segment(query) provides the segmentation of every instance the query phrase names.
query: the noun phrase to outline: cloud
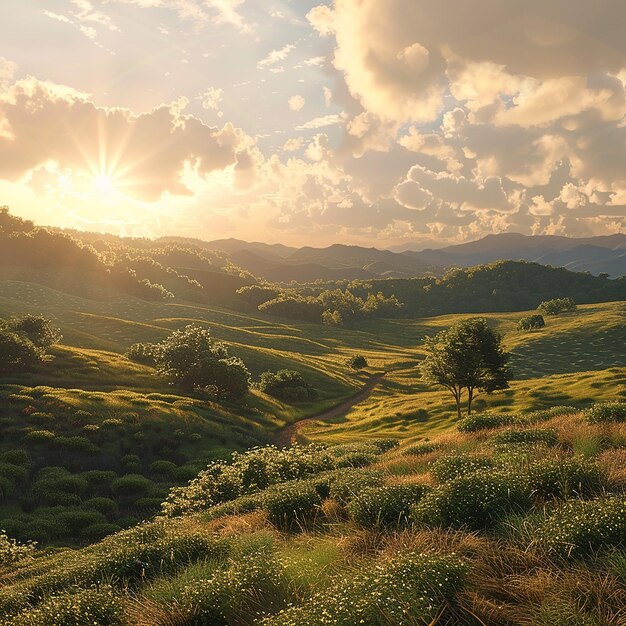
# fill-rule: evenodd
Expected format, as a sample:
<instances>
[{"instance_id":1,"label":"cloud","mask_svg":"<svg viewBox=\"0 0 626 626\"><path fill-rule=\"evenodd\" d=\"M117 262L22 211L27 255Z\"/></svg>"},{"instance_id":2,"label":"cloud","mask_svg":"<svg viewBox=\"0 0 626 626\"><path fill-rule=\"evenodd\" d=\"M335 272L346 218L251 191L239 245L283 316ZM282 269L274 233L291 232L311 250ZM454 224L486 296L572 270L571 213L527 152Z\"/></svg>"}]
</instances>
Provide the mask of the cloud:
<instances>
[{"instance_id":1,"label":"cloud","mask_svg":"<svg viewBox=\"0 0 626 626\"><path fill-rule=\"evenodd\" d=\"M186 170L199 178L230 167L245 169L250 163L252 140L239 129L227 124L220 129L204 125L200 120L184 113L187 103L185 99L162 105L146 113L136 114L121 108L109 109L98 107L83 94L67 88L31 78L14 83L0 95L0 119L4 120L4 131L0 136L0 177L9 180L18 180L45 166L78 172L93 182L103 178L129 196L146 201L155 201L164 193L186 195L192 193L181 174Z\"/></svg>"},{"instance_id":2,"label":"cloud","mask_svg":"<svg viewBox=\"0 0 626 626\"><path fill-rule=\"evenodd\" d=\"M3 57L0 57L0 87L2 87L12 80L16 73L18 68L17 64Z\"/></svg>"},{"instance_id":3,"label":"cloud","mask_svg":"<svg viewBox=\"0 0 626 626\"><path fill-rule=\"evenodd\" d=\"M568 0L513 2L495 3L491 0L449 0L445 2L431 0L409 3L393 0L382 4L376 0L336 0L333 6L320 5L309 12L308 19L321 35L333 34L336 41L334 64L343 74L351 92L371 113L401 121L433 121L438 117L448 87L463 99L463 83L468 86L467 66L475 76L482 73L474 100L510 91L517 77L528 77L537 81L621 71L626 65L626 42L621 35L621 26L626 20L626 5L620 0L600 0L595 4L579 3L575 6Z\"/></svg>"},{"instance_id":4,"label":"cloud","mask_svg":"<svg viewBox=\"0 0 626 626\"><path fill-rule=\"evenodd\" d=\"M246 0L108 0L113 2L130 5L145 9L162 8L175 12L180 20L191 21L200 26L211 20L218 24L230 24L242 32L251 32L252 27L246 23L238 9Z\"/></svg>"},{"instance_id":5,"label":"cloud","mask_svg":"<svg viewBox=\"0 0 626 626\"><path fill-rule=\"evenodd\" d=\"M331 114L315 118L301 125L296 126L296 130L302 131L303 130L313 130L317 129L342 123L343 119L341 115L337 114Z\"/></svg>"},{"instance_id":6,"label":"cloud","mask_svg":"<svg viewBox=\"0 0 626 626\"><path fill-rule=\"evenodd\" d=\"M303 107L305 103L305 98L300 95L294 95L289 98L288 103L289 109L293 111L300 111Z\"/></svg>"},{"instance_id":7,"label":"cloud","mask_svg":"<svg viewBox=\"0 0 626 626\"><path fill-rule=\"evenodd\" d=\"M209 87L204 93L198 96L198 99L205 110L213 110L217 112L219 117L223 117L223 113L220 110L220 106L223 96L223 91L221 88Z\"/></svg>"},{"instance_id":8,"label":"cloud","mask_svg":"<svg viewBox=\"0 0 626 626\"><path fill-rule=\"evenodd\" d=\"M272 50L268 55L257 63L257 68L261 69L270 68L273 66L286 59L290 52L296 48L293 44L288 44L283 47L279 49Z\"/></svg>"}]
</instances>

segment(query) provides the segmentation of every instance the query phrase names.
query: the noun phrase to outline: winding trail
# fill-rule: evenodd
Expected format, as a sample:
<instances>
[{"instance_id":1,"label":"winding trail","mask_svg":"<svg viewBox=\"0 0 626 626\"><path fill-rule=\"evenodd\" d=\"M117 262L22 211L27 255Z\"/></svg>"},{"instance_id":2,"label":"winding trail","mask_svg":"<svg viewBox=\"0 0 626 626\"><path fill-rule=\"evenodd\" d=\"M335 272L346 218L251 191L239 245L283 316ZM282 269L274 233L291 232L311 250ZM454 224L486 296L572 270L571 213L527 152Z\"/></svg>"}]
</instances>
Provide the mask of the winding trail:
<instances>
[{"instance_id":1,"label":"winding trail","mask_svg":"<svg viewBox=\"0 0 626 626\"><path fill-rule=\"evenodd\" d=\"M307 424L317 421L332 420L342 417L354 406L369 397L378 384L386 374L386 372L381 372L372 375L357 393L343 401L337 405L306 418L297 421L285 427L278 432L276 436L275 443L280 447L288 446L294 442L300 429Z\"/></svg>"}]
</instances>

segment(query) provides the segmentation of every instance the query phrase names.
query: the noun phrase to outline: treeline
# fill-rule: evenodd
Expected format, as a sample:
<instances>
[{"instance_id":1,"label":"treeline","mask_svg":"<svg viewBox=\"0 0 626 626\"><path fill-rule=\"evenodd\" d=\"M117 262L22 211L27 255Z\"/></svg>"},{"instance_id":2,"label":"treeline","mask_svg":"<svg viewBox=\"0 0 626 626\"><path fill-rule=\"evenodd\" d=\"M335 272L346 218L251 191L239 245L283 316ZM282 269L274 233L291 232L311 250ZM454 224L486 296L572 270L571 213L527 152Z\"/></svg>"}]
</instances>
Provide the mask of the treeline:
<instances>
[{"instance_id":1,"label":"treeline","mask_svg":"<svg viewBox=\"0 0 626 626\"><path fill-rule=\"evenodd\" d=\"M366 299L372 294L380 294L383 299L395 297L404 306L396 313L407 316L439 315L453 313L477 313L519 311L536 309L542 302L558 298L570 298L580 304L626 300L626 277L610 280L606 275L594 276L588 273L579 273L525 261L500 261L468 268L451 270L441 278L430 277L405 279L386 279L362 281L343 281L308 284L289 292L302 299L319 298L322 294L338 290L348 292L357 298Z\"/></svg>"},{"instance_id":2,"label":"treeline","mask_svg":"<svg viewBox=\"0 0 626 626\"><path fill-rule=\"evenodd\" d=\"M32 222L11 215L7 207L0 207L0 269L2 278L38 282L57 289L81 295L92 295L97 289L110 289L147 300L157 301L176 298L202 303L218 300L229 304L237 289L253 282L249 275L233 265L222 255L197 248L179 246L146 239L132 239L92 233L67 233L55 229L39 228Z\"/></svg>"}]
</instances>

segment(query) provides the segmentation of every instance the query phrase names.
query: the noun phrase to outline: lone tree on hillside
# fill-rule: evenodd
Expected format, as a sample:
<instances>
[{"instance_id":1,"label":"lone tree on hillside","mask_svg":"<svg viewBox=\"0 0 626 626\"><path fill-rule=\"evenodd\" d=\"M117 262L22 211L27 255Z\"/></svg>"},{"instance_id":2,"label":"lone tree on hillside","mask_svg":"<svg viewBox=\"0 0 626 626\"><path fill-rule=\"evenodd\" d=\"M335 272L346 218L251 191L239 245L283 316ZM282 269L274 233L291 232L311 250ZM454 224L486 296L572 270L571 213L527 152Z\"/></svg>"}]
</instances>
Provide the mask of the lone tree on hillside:
<instances>
[{"instance_id":1,"label":"lone tree on hillside","mask_svg":"<svg viewBox=\"0 0 626 626\"><path fill-rule=\"evenodd\" d=\"M461 418L461 405L463 394L467 389L467 414L471 414L472 401L479 391L490 393L496 390L508 388L508 383L511 378L511 373L507 366L509 354L504 351L501 344L501 337L488 326L486 318L478 318L464 321L440 332L433 337L426 337L424 343L427 355L421 363L420 368L423 378L428 382L445 387L454 396L457 410L457 416Z\"/></svg>"},{"instance_id":2,"label":"lone tree on hillside","mask_svg":"<svg viewBox=\"0 0 626 626\"><path fill-rule=\"evenodd\" d=\"M250 387L250 373L241 359L229 356L227 346L219 342L213 342L209 330L193 324L175 332L155 347L155 358L158 372L188 390L207 391L221 398L232 400L243 397Z\"/></svg>"}]
</instances>

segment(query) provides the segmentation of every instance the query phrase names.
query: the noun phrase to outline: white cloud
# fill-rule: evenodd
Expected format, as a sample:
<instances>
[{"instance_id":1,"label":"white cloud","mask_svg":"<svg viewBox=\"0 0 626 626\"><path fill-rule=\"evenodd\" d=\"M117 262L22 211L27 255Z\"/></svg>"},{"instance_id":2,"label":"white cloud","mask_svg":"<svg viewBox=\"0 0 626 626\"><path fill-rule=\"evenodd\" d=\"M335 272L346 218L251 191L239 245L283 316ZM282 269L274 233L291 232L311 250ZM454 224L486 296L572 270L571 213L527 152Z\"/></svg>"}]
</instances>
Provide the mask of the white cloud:
<instances>
[{"instance_id":1,"label":"white cloud","mask_svg":"<svg viewBox=\"0 0 626 626\"><path fill-rule=\"evenodd\" d=\"M223 91L221 88L209 87L204 93L198 96L198 100L200 100L202 107L207 110L213 110L218 112L219 117L223 117L223 113L220 110L220 106L223 96Z\"/></svg>"},{"instance_id":2,"label":"white cloud","mask_svg":"<svg viewBox=\"0 0 626 626\"><path fill-rule=\"evenodd\" d=\"M313 130L325 127L334 125L339 124L343 121L343 116L336 114L331 114L329 115L323 116L315 118L299 126L296 126L296 130Z\"/></svg>"},{"instance_id":3,"label":"white cloud","mask_svg":"<svg viewBox=\"0 0 626 626\"><path fill-rule=\"evenodd\" d=\"M287 44L281 48L273 50L264 58L257 63L257 67L260 69L270 68L270 67L275 65L282 61L284 61L295 48L294 44Z\"/></svg>"},{"instance_id":4,"label":"white cloud","mask_svg":"<svg viewBox=\"0 0 626 626\"><path fill-rule=\"evenodd\" d=\"M289 98L288 103L289 109L293 111L300 111L306 103L305 98L300 95L294 95Z\"/></svg>"}]
</instances>

